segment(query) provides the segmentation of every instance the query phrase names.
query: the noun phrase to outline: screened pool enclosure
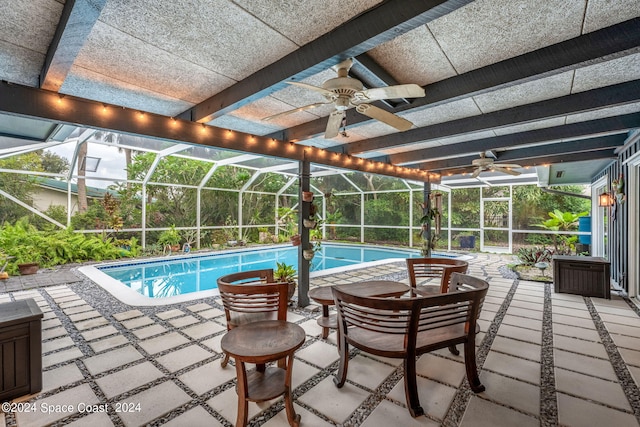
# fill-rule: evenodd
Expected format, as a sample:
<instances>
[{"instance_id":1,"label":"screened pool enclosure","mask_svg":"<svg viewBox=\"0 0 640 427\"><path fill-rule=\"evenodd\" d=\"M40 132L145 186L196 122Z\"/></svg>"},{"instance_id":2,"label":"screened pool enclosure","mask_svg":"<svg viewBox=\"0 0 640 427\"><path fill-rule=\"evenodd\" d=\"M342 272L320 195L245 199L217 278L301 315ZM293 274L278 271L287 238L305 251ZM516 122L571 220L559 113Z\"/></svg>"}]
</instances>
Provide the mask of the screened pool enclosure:
<instances>
[{"instance_id":1,"label":"screened pool enclosure","mask_svg":"<svg viewBox=\"0 0 640 427\"><path fill-rule=\"evenodd\" d=\"M7 185L0 189L3 199L13 204L14 216L31 215L35 222L48 223L86 233L106 233L117 239L136 238L144 248L157 245L163 232L175 229L180 236L180 244L189 243L192 248L207 248L232 244L288 242L290 237L298 233L300 177L299 162L214 148L93 130L66 125L61 127L48 142L4 150L0 173L30 184L29 191L18 194ZM441 228L434 241L437 249L512 252L520 246L542 242L549 232L536 225L546 219L547 211L555 209L578 211L590 206L588 190L576 198L544 193L533 184L539 179L533 167L516 178L503 175L483 174L481 181L467 176L438 177L431 184L416 181L311 164L309 186L313 193L318 225L311 231L313 239L388 244L420 248L424 245L422 229L425 191L440 195ZM587 236L588 231L566 233ZM35 154L41 159L40 163L29 157ZM532 206L530 202L535 195L538 205ZM574 192L584 192L584 188L572 188Z\"/></svg>"}]
</instances>

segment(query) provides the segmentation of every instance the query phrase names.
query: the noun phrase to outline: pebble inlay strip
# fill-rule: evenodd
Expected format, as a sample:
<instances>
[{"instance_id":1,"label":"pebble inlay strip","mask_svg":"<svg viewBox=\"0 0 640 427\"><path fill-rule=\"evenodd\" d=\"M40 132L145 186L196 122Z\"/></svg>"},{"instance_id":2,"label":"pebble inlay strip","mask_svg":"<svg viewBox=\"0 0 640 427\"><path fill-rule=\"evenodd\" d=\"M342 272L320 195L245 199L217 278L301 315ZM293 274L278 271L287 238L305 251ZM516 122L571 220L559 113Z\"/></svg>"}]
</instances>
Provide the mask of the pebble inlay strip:
<instances>
[{"instance_id":1,"label":"pebble inlay strip","mask_svg":"<svg viewBox=\"0 0 640 427\"><path fill-rule=\"evenodd\" d=\"M640 425L640 389L633 379L620 353L592 301L590 297L584 297L584 301L593 320L610 360L614 370L619 380L624 393L628 400L636 418Z\"/></svg>"}]
</instances>

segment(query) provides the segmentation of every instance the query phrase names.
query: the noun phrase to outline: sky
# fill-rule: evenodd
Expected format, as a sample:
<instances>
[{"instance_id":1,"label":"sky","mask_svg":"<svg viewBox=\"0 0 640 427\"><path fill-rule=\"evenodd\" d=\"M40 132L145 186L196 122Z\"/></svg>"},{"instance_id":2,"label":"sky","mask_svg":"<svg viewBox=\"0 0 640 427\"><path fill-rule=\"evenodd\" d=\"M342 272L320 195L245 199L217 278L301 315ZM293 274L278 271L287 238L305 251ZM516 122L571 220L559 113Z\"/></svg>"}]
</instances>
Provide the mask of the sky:
<instances>
[{"instance_id":1,"label":"sky","mask_svg":"<svg viewBox=\"0 0 640 427\"><path fill-rule=\"evenodd\" d=\"M100 144L95 144L89 143L87 156L100 158L100 162L96 172L86 172L87 178L94 177L121 179L125 179L126 177L124 152L118 152L118 147L107 146ZM59 155L69 161L69 164L75 148L75 143L67 143L52 147L46 150ZM112 184L112 181L94 180L90 180L87 185L100 188L105 188ZM74 170L74 174L77 173L77 166Z\"/></svg>"}]
</instances>

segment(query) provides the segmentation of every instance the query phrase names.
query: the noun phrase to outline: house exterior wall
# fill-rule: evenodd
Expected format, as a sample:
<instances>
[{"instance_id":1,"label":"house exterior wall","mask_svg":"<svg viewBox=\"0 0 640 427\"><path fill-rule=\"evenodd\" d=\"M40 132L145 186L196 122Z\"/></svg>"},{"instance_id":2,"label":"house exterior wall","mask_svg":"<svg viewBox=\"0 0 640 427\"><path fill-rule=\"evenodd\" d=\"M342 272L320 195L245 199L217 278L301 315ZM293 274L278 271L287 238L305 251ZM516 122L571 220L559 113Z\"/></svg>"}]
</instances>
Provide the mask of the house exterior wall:
<instances>
[{"instance_id":1,"label":"house exterior wall","mask_svg":"<svg viewBox=\"0 0 640 427\"><path fill-rule=\"evenodd\" d=\"M611 214L608 226L608 234L609 238L607 243L609 258L611 265L611 278L617 285L628 293L630 289L629 271L630 272L629 258L630 244L635 244L629 240L630 231L632 227L630 221L635 221L638 225L639 217L637 212L630 213L628 200L622 203L615 202L615 206L611 208ZM628 199L629 184L628 180L629 174L629 165L625 162L640 152L640 131L631 132L625 144L617 153L618 157L615 162L595 176L592 183L606 176L608 190L612 191L612 181L622 176L625 181L625 193Z\"/></svg>"},{"instance_id":2,"label":"house exterior wall","mask_svg":"<svg viewBox=\"0 0 640 427\"><path fill-rule=\"evenodd\" d=\"M67 193L45 188L40 188L37 192L33 194L33 206L40 211L46 211L51 205L57 206L59 205L67 208ZM72 193L71 198L71 205L72 203L71 212L72 214L76 213L78 209L78 199L76 195Z\"/></svg>"}]
</instances>

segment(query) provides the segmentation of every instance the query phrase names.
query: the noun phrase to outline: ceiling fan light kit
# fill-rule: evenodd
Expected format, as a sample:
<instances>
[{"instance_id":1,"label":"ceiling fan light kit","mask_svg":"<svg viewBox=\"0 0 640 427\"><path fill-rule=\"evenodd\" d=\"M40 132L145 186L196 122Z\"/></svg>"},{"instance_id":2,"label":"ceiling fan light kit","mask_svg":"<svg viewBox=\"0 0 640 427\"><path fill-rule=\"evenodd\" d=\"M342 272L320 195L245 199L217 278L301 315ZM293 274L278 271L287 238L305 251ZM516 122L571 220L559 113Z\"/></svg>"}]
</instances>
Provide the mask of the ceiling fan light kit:
<instances>
[{"instance_id":1,"label":"ceiling fan light kit","mask_svg":"<svg viewBox=\"0 0 640 427\"><path fill-rule=\"evenodd\" d=\"M361 81L347 75L353 63L351 58L335 66L338 77L326 80L321 87L300 82L288 81L286 83L297 86L320 93L328 102L311 104L276 114L262 119L268 121L290 114L315 108L322 105L333 104L335 109L329 116L325 133L325 138L330 139L338 136L341 126L346 115L345 111L350 108L355 108L357 112L366 116L384 123L401 131L406 131L412 127L414 123L369 103L374 101L387 99L408 98L416 98L425 96L424 89L416 84L407 84L365 89Z\"/></svg>"}]
</instances>

